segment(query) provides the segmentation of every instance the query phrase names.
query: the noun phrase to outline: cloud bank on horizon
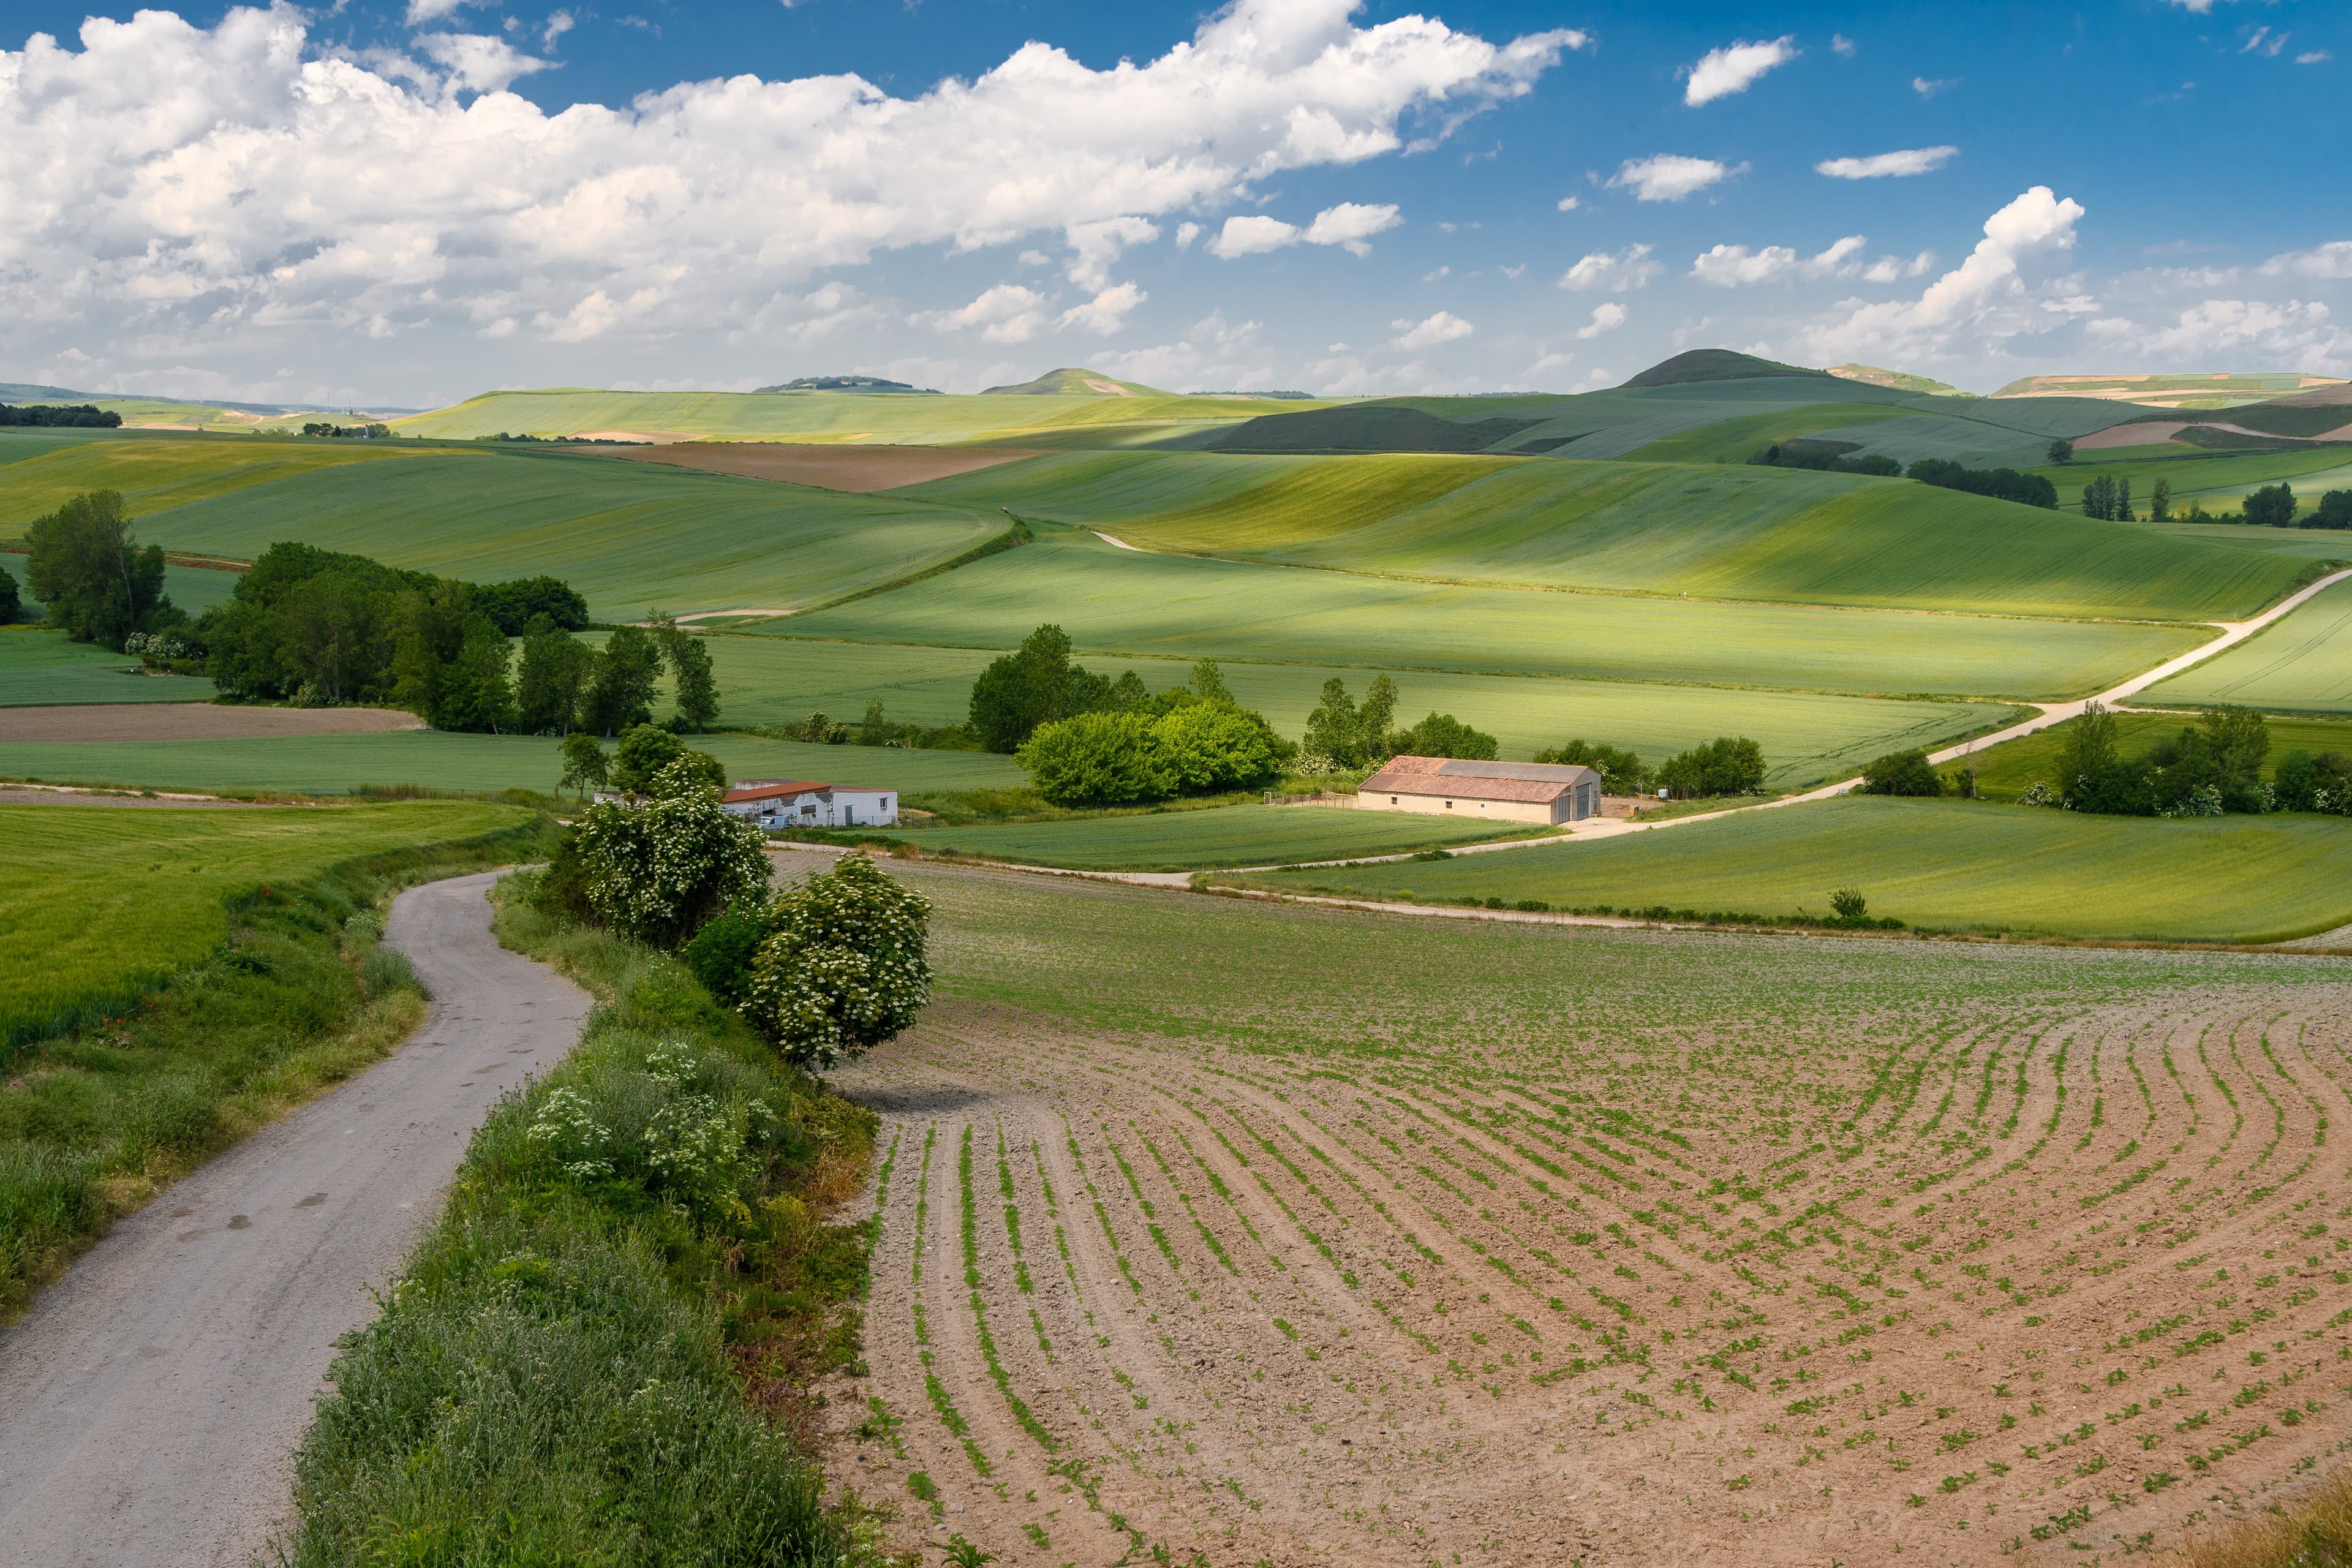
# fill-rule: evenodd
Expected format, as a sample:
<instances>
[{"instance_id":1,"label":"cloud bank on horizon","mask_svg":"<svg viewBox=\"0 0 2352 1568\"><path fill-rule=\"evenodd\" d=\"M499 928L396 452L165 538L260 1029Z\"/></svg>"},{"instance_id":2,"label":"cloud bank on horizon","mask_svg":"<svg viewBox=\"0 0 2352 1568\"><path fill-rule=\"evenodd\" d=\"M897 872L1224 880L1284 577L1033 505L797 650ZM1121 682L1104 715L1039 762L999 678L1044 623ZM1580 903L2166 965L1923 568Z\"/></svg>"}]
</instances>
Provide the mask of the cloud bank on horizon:
<instances>
[{"instance_id":1,"label":"cloud bank on horizon","mask_svg":"<svg viewBox=\"0 0 2352 1568\"><path fill-rule=\"evenodd\" d=\"M1829 37L1726 38L1693 55L1625 16L1576 26L1494 38L1429 15L1364 24L1359 0L1237 0L1196 24L1172 9L1160 53L1097 66L1043 40L915 92L890 91L887 37L863 72L664 79L660 44L632 38L650 83L618 108L565 97L561 58L604 23L568 8L492 26L465 0L390 0L384 41L362 47L282 1L199 25L165 10L88 17L68 44L37 31L1 54L0 378L204 396L436 402L496 384L743 385L855 369L962 389L1079 360L1159 385L1305 385L1336 394L1602 385L1679 348L1719 343L1819 364L1853 358L1981 382L2046 368L2352 369L2352 341L2330 308L2352 279L2352 240L2297 228L2302 207L2256 226L2185 222L2129 181L2145 151L2094 118L2077 133L2116 141L2116 159L2070 158L2063 191L1976 84L1997 74L1852 22ZM2129 25L2186 20L2216 70L2292 72L2327 40L2221 23L2192 5ZM1569 109L1616 105L1614 142ZM2196 266L2148 265L2140 253L2218 258Z\"/></svg>"}]
</instances>

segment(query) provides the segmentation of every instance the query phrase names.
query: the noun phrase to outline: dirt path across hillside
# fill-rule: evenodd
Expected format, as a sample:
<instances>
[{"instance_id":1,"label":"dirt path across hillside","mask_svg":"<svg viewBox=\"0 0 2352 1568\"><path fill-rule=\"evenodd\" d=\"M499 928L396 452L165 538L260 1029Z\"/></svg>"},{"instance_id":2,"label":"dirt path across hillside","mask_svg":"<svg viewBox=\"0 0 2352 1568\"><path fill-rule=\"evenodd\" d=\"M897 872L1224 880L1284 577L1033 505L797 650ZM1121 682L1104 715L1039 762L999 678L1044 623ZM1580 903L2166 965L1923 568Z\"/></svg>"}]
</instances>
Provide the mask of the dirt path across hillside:
<instances>
[{"instance_id":1,"label":"dirt path across hillside","mask_svg":"<svg viewBox=\"0 0 2352 1568\"><path fill-rule=\"evenodd\" d=\"M364 1323L453 1176L471 1134L502 1092L560 1060L575 1044L591 999L571 982L496 945L484 893L499 873L482 873L415 888L396 900L385 942L409 956L435 1001L424 1026L394 1057L206 1165L120 1225L0 1338L0 1542L5 1561L57 1568L138 1563L143 1568L243 1568L290 1512L291 1462L339 1336Z\"/></svg>"},{"instance_id":2,"label":"dirt path across hillside","mask_svg":"<svg viewBox=\"0 0 2352 1568\"><path fill-rule=\"evenodd\" d=\"M312 709L226 706L198 702L144 702L0 708L0 735L12 742L91 742L241 739L328 734L373 733L423 729L424 721L414 713L390 709L339 708Z\"/></svg>"}]
</instances>

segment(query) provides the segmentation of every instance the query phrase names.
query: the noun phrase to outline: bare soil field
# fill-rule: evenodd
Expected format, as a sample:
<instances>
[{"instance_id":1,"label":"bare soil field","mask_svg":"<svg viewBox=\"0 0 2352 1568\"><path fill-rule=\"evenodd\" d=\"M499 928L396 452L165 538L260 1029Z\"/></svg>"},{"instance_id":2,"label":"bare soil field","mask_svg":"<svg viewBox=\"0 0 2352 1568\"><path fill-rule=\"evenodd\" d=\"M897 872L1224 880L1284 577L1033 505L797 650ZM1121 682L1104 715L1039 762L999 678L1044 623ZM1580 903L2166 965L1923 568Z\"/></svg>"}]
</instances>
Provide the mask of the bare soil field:
<instances>
[{"instance_id":1,"label":"bare soil field","mask_svg":"<svg viewBox=\"0 0 2352 1568\"><path fill-rule=\"evenodd\" d=\"M44 707L31 706L0 710L0 735L16 742L88 742L241 739L326 734L373 733L425 728L424 721L415 714L397 710L248 707L184 702L177 703L116 703Z\"/></svg>"},{"instance_id":2,"label":"bare soil field","mask_svg":"<svg viewBox=\"0 0 2352 1568\"><path fill-rule=\"evenodd\" d=\"M1011 1564L1795 1564L2074 1563L2168 1550L2323 1477L2352 1445L2352 1173L2326 1134L2352 1090L2352 963L2325 958L2102 952L1423 922L898 863L890 870L933 899L938 999L918 1028L837 1076L885 1116L865 1378L828 1390L842 1437L832 1466L869 1500L897 1504L897 1544L937 1549L959 1534Z\"/></svg>"},{"instance_id":3,"label":"bare soil field","mask_svg":"<svg viewBox=\"0 0 2352 1568\"><path fill-rule=\"evenodd\" d=\"M667 464L728 475L773 480L851 493L867 493L964 474L1040 454L1030 450L952 448L909 446L859 446L730 442L682 442L614 451L610 455L642 462Z\"/></svg>"}]
</instances>

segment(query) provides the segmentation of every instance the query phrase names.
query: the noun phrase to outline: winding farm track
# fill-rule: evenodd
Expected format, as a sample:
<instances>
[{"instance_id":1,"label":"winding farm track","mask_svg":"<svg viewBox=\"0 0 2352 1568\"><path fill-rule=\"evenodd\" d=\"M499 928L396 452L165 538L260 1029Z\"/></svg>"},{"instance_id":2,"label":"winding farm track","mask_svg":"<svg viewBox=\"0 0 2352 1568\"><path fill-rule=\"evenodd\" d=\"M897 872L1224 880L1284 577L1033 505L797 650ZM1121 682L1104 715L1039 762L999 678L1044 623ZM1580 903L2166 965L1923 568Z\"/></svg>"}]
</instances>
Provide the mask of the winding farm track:
<instances>
[{"instance_id":1,"label":"winding farm track","mask_svg":"<svg viewBox=\"0 0 2352 1568\"><path fill-rule=\"evenodd\" d=\"M0 1561L54 1568L137 1563L148 1568L247 1563L290 1510L291 1462L339 1336L364 1322L456 1171L471 1133L503 1092L561 1059L576 1042L591 1000L574 984L496 945L484 895L498 872L432 882L396 900L384 940L410 958L434 1001L423 1027L394 1056L207 1164L114 1229L0 1340Z\"/></svg>"}]
</instances>

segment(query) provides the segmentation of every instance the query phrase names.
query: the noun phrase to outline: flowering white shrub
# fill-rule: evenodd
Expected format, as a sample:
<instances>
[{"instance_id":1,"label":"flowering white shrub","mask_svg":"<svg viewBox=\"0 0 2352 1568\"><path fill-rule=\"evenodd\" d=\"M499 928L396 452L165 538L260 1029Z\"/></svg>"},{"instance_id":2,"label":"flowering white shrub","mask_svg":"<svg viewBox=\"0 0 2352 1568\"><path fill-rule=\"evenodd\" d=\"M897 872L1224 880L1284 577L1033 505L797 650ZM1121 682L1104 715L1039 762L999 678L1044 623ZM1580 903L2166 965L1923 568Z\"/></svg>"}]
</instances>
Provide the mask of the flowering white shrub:
<instances>
[{"instance_id":1,"label":"flowering white shrub","mask_svg":"<svg viewBox=\"0 0 2352 1568\"><path fill-rule=\"evenodd\" d=\"M584 1095L571 1088L558 1088L551 1092L541 1105L540 1114L527 1131L528 1139L548 1150L570 1176L584 1180L612 1175L611 1132L593 1117L591 1101Z\"/></svg>"},{"instance_id":2,"label":"flowering white shrub","mask_svg":"<svg viewBox=\"0 0 2352 1568\"><path fill-rule=\"evenodd\" d=\"M646 1163L655 1188L699 1215L723 1215L742 1222L751 1216L742 1194L754 1173L753 1145L764 1142L776 1118L763 1100L735 1096L724 1102L709 1094L688 1094L665 1103L655 1111L645 1131Z\"/></svg>"},{"instance_id":3,"label":"flowering white shrub","mask_svg":"<svg viewBox=\"0 0 2352 1568\"><path fill-rule=\"evenodd\" d=\"M793 1060L824 1068L892 1037L910 1024L929 998L926 943L929 902L894 881L864 856L849 855L831 873L813 876L779 897L768 911L772 933L759 949L742 1012Z\"/></svg>"},{"instance_id":4,"label":"flowering white shrub","mask_svg":"<svg viewBox=\"0 0 2352 1568\"><path fill-rule=\"evenodd\" d=\"M641 802L600 803L588 808L576 829L579 854L587 875L589 903L601 920L622 933L665 947L675 946L711 915L735 900L758 897L767 886L769 870L758 828L722 811L718 795L685 763L674 763L656 775L653 797Z\"/></svg>"}]
</instances>

